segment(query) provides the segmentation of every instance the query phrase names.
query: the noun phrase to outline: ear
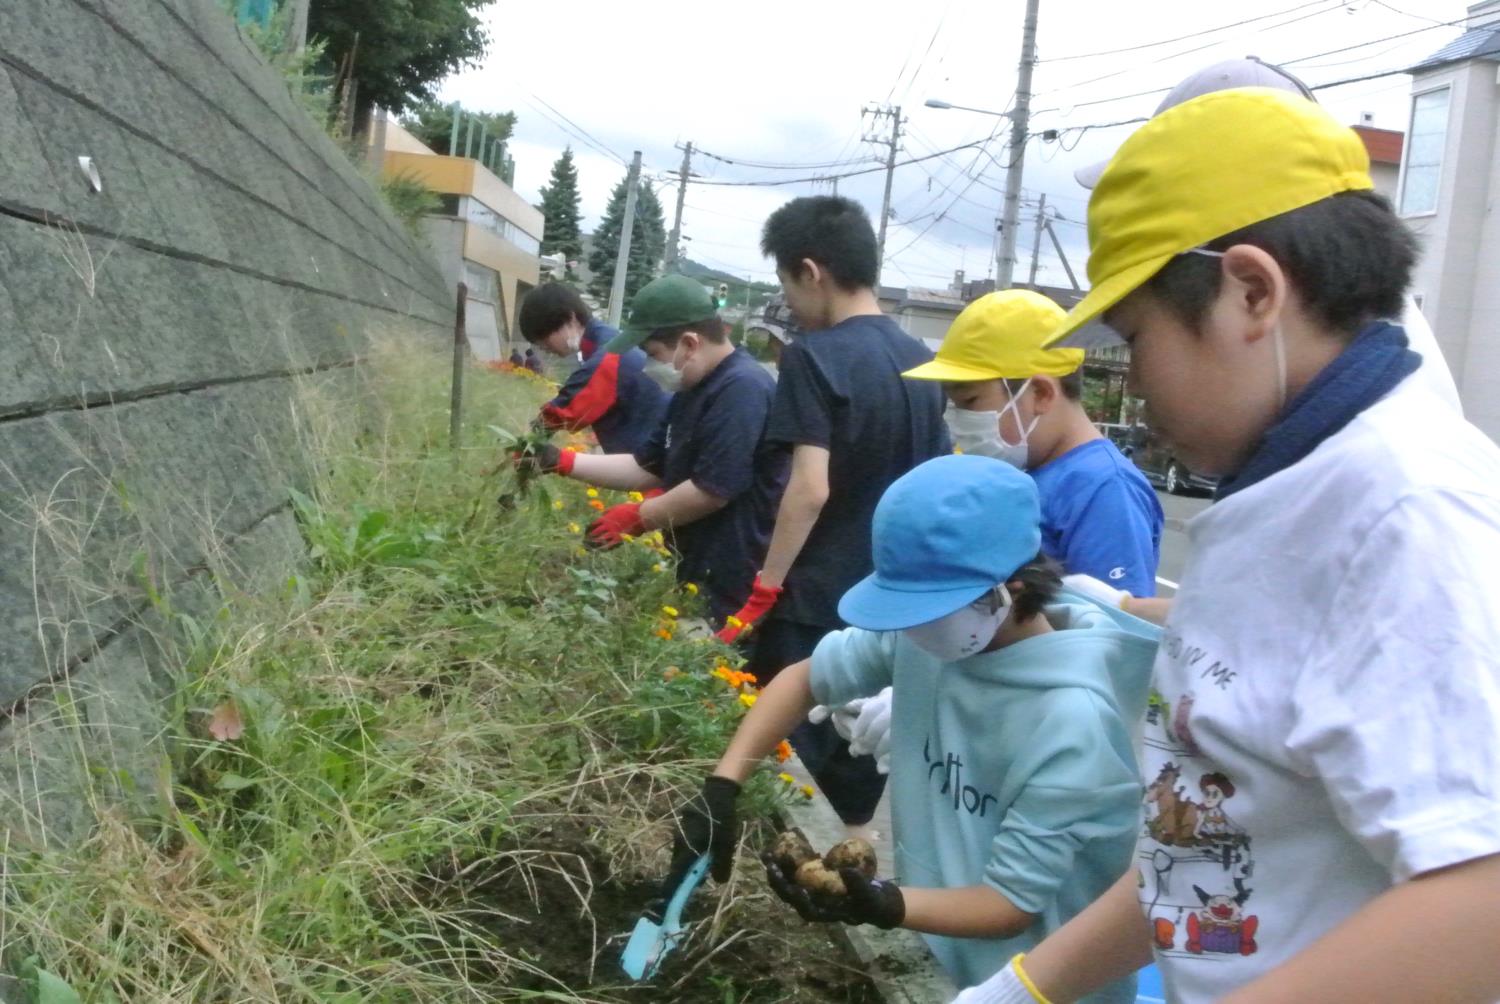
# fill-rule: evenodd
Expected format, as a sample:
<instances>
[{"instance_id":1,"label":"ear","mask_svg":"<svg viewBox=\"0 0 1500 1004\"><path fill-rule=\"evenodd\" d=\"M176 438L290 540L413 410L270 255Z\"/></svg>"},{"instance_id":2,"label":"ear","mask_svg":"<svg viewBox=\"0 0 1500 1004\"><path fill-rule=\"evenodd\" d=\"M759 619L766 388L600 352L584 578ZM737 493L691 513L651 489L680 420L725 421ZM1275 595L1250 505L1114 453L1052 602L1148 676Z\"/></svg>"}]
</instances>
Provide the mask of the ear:
<instances>
[{"instance_id":1,"label":"ear","mask_svg":"<svg viewBox=\"0 0 1500 1004\"><path fill-rule=\"evenodd\" d=\"M1277 261L1265 251L1251 244L1232 245L1224 254L1222 265L1224 291L1229 294L1228 308L1249 322L1245 327L1247 340L1254 341L1269 333L1286 307L1289 288L1285 273Z\"/></svg>"},{"instance_id":2,"label":"ear","mask_svg":"<svg viewBox=\"0 0 1500 1004\"><path fill-rule=\"evenodd\" d=\"M1048 413L1062 396L1060 383L1056 379L1045 376L1037 376L1032 378L1031 386L1028 393L1032 398L1034 413L1041 415Z\"/></svg>"},{"instance_id":3,"label":"ear","mask_svg":"<svg viewBox=\"0 0 1500 1004\"><path fill-rule=\"evenodd\" d=\"M797 274L798 279L813 285L821 284L826 275L825 270L815 261L809 258L804 258L799 262Z\"/></svg>"}]
</instances>

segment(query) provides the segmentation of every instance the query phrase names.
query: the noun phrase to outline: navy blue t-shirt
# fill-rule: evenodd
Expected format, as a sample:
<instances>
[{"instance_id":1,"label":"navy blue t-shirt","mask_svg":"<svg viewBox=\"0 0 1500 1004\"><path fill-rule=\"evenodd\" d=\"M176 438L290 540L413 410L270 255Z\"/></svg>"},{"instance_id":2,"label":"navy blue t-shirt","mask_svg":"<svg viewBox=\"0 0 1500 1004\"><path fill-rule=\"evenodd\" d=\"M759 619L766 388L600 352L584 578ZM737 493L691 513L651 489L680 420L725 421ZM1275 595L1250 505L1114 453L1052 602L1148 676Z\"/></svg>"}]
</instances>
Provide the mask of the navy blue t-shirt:
<instances>
[{"instance_id":1,"label":"navy blue t-shirt","mask_svg":"<svg viewBox=\"0 0 1500 1004\"><path fill-rule=\"evenodd\" d=\"M774 378L743 349L736 349L697 385L673 395L665 420L635 455L640 466L660 478L667 490L689 480L702 490L729 502L726 506L700 520L676 528L671 542L680 559L677 572L680 581L696 583L702 589L716 623L740 608L749 597L754 578L761 566L788 471L788 454L760 443L776 386Z\"/></svg>"},{"instance_id":2,"label":"navy blue t-shirt","mask_svg":"<svg viewBox=\"0 0 1500 1004\"><path fill-rule=\"evenodd\" d=\"M806 333L782 351L779 383L766 434L767 442L787 450L802 444L829 450L829 498L784 583L784 590L770 617L832 628L841 625L836 606L845 591L873 570L871 535L874 509L888 485L923 461L952 452L943 416L945 398L939 382L904 380L900 374L933 358L931 351L884 315L854 316L827 330Z\"/></svg>"},{"instance_id":3,"label":"navy blue t-shirt","mask_svg":"<svg viewBox=\"0 0 1500 1004\"><path fill-rule=\"evenodd\" d=\"M637 347L622 353L610 353L597 349L568 377L553 400L542 408L542 418L549 428L564 428L574 431L591 428L605 453L633 453L642 446L665 416L669 396L642 371L648 357ZM585 340L601 347L618 334L616 329L592 319L586 327Z\"/></svg>"},{"instance_id":4,"label":"navy blue t-shirt","mask_svg":"<svg viewBox=\"0 0 1500 1004\"><path fill-rule=\"evenodd\" d=\"M1068 573L1086 574L1138 597L1154 596L1164 517L1157 495L1138 469L1107 438L1086 442L1030 472L1037 486L1040 502L1043 553L1061 562Z\"/></svg>"}]
</instances>

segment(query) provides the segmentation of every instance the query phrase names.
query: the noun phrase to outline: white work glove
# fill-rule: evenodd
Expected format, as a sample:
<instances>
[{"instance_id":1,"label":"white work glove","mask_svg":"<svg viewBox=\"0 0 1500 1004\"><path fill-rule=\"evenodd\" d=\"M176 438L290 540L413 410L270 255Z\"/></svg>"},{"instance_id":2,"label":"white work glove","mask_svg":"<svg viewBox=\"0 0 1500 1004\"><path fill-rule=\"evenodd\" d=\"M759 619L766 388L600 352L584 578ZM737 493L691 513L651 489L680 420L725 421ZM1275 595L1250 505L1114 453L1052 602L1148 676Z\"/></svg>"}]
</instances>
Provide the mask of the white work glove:
<instances>
[{"instance_id":1,"label":"white work glove","mask_svg":"<svg viewBox=\"0 0 1500 1004\"><path fill-rule=\"evenodd\" d=\"M891 688L887 687L875 696L855 700L838 707L815 706L807 717L815 724L831 718L835 729L848 743L851 755L869 755L875 757L877 772L888 775L890 768L890 734Z\"/></svg>"},{"instance_id":2,"label":"white work glove","mask_svg":"<svg viewBox=\"0 0 1500 1004\"><path fill-rule=\"evenodd\" d=\"M1017 956L1006 966L983 983L965 990L952 1000L952 1004L1050 1004L1028 986L1029 981L1023 978L1019 964L1021 956Z\"/></svg>"},{"instance_id":3,"label":"white work glove","mask_svg":"<svg viewBox=\"0 0 1500 1004\"><path fill-rule=\"evenodd\" d=\"M1064 575L1061 580L1063 587L1092 599L1104 606L1114 609L1123 609L1124 602L1132 596L1129 592L1115 588L1091 576L1080 574Z\"/></svg>"}]
</instances>

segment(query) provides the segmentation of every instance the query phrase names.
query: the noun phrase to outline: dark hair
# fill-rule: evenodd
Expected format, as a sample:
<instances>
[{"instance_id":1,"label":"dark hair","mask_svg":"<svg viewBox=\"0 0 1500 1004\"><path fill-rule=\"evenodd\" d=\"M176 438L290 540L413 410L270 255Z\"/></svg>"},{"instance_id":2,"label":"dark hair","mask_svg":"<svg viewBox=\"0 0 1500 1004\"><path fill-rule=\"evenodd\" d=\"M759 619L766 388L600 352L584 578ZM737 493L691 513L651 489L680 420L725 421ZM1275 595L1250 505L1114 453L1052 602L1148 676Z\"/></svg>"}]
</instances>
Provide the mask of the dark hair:
<instances>
[{"instance_id":1,"label":"dark hair","mask_svg":"<svg viewBox=\"0 0 1500 1004\"><path fill-rule=\"evenodd\" d=\"M1052 558L1039 554L1036 558L1021 567L1007 579L1007 586L1018 583L1021 588L1013 591L1014 619L1020 621L1029 620L1041 614L1044 607L1054 599L1062 585L1063 567Z\"/></svg>"},{"instance_id":2,"label":"dark hair","mask_svg":"<svg viewBox=\"0 0 1500 1004\"><path fill-rule=\"evenodd\" d=\"M1060 377L1055 377L1065 398L1071 401L1078 401L1082 398L1083 383L1082 368ZM1009 394L1013 396L1020 390L1025 381L1023 379L1005 378L1004 382Z\"/></svg>"},{"instance_id":3,"label":"dark hair","mask_svg":"<svg viewBox=\"0 0 1500 1004\"><path fill-rule=\"evenodd\" d=\"M1418 251L1416 238L1394 213L1387 198L1369 191L1341 193L1249 226L1207 243L1208 250L1223 250L1238 244L1249 244L1266 251L1284 269L1310 313L1325 326L1350 337L1371 320L1400 316ZM1183 323L1194 329L1200 327L1221 286L1222 266L1217 258L1185 253L1172 259L1144 285Z\"/></svg>"},{"instance_id":4,"label":"dark hair","mask_svg":"<svg viewBox=\"0 0 1500 1004\"><path fill-rule=\"evenodd\" d=\"M547 337L572 318L586 326L592 318L590 310L576 290L567 284L559 282L551 282L539 286L529 292L521 302L518 317L518 324L523 337L529 342L535 343Z\"/></svg>"},{"instance_id":5,"label":"dark hair","mask_svg":"<svg viewBox=\"0 0 1500 1004\"><path fill-rule=\"evenodd\" d=\"M880 268L876 237L868 216L859 204L849 199L835 196L809 196L795 199L773 212L764 225L761 241L762 254L774 259L778 268L792 274L799 273L803 259L809 259L826 269L836 284L843 290L872 288L877 284Z\"/></svg>"},{"instance_id":6,"label":"dark hair","mask_svg":"<svg viewBox=\"0 0 1500 1004\"><path fill-rule=\"evenodd\" d=\"M705 341L716 344L723 344L729 337L729 328L717 314L702 321L655 329L644 340L661 342L668 349L675 349L682 335L690 331L699 334Z\"/></svg>"}]
</instances>

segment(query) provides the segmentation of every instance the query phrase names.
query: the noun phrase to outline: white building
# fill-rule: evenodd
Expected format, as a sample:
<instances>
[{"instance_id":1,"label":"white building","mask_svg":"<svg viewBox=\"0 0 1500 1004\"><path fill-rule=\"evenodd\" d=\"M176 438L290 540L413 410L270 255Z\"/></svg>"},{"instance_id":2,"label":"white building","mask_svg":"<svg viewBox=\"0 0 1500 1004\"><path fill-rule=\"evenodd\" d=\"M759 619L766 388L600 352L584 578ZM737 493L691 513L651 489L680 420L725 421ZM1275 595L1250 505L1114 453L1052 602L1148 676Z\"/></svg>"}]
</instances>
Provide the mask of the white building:
<instances>
[{"instance_id":1,"label":"white building","mask_svg":"<svg viewBox=\"0 0 1500 1004\"><path fill-rule=\"evenodd\" d=\"M1464 34L1412 68L1412 104L1396 202L1398 212L1419 235L1424 248L1412 290L1436 334L1460 390L1467 417L1493 439L1500 440L1500 276L1500 214L1495 211L1500 195L1500 151L1495 144L1500 127L1500 0L1487 0L1469 6Z\"/></svg>"}]
</instances>

